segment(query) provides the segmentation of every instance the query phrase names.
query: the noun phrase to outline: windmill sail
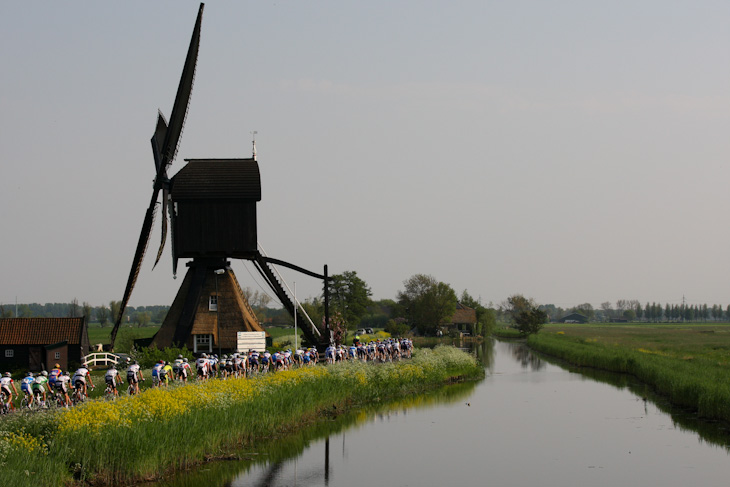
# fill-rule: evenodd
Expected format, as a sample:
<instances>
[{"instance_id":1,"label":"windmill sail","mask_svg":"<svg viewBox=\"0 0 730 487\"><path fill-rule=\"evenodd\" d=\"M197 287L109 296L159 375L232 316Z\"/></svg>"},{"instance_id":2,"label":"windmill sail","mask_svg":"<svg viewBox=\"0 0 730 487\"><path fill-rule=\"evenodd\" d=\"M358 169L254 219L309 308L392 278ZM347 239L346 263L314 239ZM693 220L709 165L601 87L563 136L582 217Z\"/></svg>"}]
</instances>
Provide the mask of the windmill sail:
<instances>
[{"instance_id":1,"label":"windmill sail","mask_svg":"<svg viewBox=\"0 0 730 487\"><path fill-rule=\"evenodd\" d=\"M153 140L153 150L155 158L156 176L151 201L145 215L137 247L121 304L119 314L116 318L110 339L112 348L126 308L137 278L148 244L160 189L167 184L166 170L174 159L184 124L193 83L199 47L202 18L204 5L201 2L186 58L171 116L169 125L164 132L164 139L158 153L155 147L158 143L161 132L160 119L164 125L164 118L158 116L158 123ZM162 241L158 256L162 251L165 242L166 225L164 225ZM163 219L168 218L165 211L166 203L166 197L163 206Z\"/></svg>"}]
</instances>

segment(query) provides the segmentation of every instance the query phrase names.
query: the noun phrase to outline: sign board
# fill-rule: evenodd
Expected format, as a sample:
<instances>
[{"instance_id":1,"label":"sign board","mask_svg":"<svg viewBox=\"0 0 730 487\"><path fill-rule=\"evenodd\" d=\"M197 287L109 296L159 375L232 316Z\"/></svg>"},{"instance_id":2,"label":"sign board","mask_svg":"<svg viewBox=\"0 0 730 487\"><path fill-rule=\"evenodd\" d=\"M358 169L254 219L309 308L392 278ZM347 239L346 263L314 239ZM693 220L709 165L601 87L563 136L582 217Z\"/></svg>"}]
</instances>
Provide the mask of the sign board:
<instances>
[{"instance_id":1,"label":"sign board","mask_svg":"<svg viewBox=\"0 0 730 487\"><path fill-rule=\"evenodd\" d=\"M247 352L250 350L255 350L259 352L264 352L266 347L266 332L263 331L259 332L237 332L237 343L236 352L241 353Z\"/></svg>"}]
</instances>

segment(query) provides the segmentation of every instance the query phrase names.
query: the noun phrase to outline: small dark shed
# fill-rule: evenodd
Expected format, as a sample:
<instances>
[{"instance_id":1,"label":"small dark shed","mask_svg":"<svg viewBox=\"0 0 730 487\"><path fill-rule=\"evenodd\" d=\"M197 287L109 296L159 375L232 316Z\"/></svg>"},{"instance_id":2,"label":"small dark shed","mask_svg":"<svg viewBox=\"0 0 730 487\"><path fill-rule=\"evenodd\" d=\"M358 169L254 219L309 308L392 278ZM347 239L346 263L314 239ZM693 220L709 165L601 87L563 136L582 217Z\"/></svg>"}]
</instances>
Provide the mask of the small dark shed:
<instances>
[{"instance_id":1,"label":"small dark shed","mask_svg":"<svg viewBox=\"0 0 730 487\"><path fill-rule=\"evenodd\" d=\"M71 363L80 364L82 359L89 351L89 340L85 317L77 318L18 318L0 319L0 368L2 372L18 369L37 371L50 369L55 363L59 363L65 371Z\"/></svg>"}]
</instances>

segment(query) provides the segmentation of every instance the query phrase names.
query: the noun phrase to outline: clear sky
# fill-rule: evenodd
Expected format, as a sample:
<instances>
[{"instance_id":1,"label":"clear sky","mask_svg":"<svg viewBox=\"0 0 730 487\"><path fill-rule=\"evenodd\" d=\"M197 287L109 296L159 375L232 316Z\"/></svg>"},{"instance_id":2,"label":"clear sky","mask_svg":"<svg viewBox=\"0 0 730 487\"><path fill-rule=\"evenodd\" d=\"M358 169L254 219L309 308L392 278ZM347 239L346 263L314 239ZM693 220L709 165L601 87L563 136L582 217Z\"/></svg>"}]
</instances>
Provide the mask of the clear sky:
<instances>
[{"instance_id":1,"label":"clear sky","mask_svg":"<svg viewBox=\"0 0 730 487\"><path fill-rule=\"evenodd\" d=\"M197 74L179 152L170 174L182 168L185 158L251 156L251 132L256 130L263 199L258 206L259 240L269 255L320 272L327 263L331 274L354 270L370 285L375 299L394 298L406 278L421 272L496 304L515 292L561 306L623 300L730 304L730 228L728 224L730 168L730 1L378 1L210 1L205 7ZM177 0L148 2L0 2L0 260L0 303L87 301L96 306L122 297L154 175L150 142L158 108L169 118L199 2ZM182 279L172 280L169 246L159 267L150 272L160 233L157 224L132 300L133 306L171 303ZM301 299L318 294L321 284L309 277L286 272ZM259 288L252 267L237 262L233 267L242 285Z\"/></svg>"}]
</instances>

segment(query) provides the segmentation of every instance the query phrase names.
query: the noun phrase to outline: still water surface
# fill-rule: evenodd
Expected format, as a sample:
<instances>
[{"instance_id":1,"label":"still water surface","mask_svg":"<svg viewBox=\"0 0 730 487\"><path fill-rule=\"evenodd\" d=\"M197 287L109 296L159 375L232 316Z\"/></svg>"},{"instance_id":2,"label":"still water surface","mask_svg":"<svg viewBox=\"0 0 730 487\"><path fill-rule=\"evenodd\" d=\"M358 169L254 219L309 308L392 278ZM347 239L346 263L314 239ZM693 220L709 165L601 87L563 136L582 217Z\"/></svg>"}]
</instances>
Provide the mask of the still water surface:
<instances>
[{"instance_id":1,"label":"still water surface","mask_svg":"<svg viewBox=\"0 0 730 487\"><path fill-rule=\"evenodd\" d=\"M404 398L392 404L339 417L280 442L265 453L244 452L245 461L212 463L161 485L202 486L411 486L415 487L484 485L497 486L730 486L730 435L722 425L703 423L651 399L642 387L627 383L627 378L603 374L590 378L544 361L520 344L489 341L477 350L488 374L482 382L450 386L428 395Z\"/></svg>"}]
</instances>

